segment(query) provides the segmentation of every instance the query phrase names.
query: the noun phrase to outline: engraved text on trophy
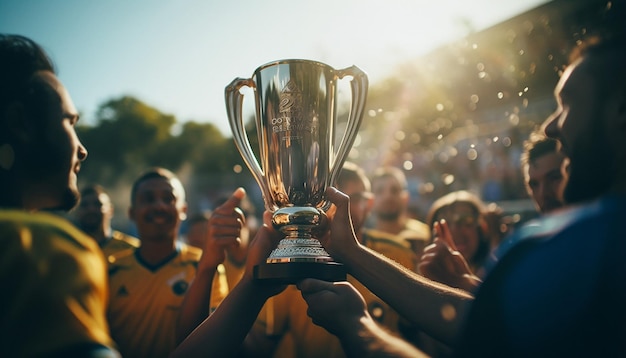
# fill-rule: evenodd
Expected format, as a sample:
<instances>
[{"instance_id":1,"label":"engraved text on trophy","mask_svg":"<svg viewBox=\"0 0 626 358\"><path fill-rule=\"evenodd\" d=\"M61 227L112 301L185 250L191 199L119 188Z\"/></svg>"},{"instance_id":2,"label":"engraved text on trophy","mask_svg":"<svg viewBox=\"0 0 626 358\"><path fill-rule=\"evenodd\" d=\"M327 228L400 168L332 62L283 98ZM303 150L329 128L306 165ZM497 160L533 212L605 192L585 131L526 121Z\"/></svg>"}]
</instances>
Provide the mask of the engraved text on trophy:
<instances>
[{"instance_id":1,"label":"engraved text on trophy","mask_svg":"<svg viewBox=\"0 0 626 358\"><path fill-rule=\"evenodd\" d=\"M279 113L277 117L272 119L272 131L275 133L279 133L288 131L293 132L291 136L282 137L282 140L295 139L299 137L297 133L307 132L312 133L315 129L312 121L303 117L302 100L302 93L296 84L290 80L283 89L280 94Z\"/></svg>"}]
</instances>

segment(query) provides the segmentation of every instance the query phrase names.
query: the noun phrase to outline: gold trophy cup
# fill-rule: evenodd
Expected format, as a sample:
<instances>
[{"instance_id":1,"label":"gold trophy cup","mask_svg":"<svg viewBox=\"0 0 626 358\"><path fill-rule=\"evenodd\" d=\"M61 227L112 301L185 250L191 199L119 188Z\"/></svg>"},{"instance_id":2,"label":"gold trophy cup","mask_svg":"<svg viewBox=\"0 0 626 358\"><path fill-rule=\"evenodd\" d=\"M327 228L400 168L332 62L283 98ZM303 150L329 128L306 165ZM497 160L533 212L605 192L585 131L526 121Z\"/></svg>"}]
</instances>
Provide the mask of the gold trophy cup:
<instances>
[{"instance_id":1,"label":"gold trophy cup","mask_svg":"<svg viewBox=\"0 0 626 358\"><path fill-rule=\"evenodd\" d=\"M343 265L333 260L313 235L322 218L322 211L328 210L331 203L324 198L325 189L333 184L354 142L361 123L368 89L368 79L365 73L355 66L338 70L320 62L298 59L276 61L256 68L251 79L237 78L225 88L226 107L235 143L245 162L261 189L266 207L272 214L272 225L286 235L264 263L256 266L254 273L256 279L291 284L305 278L315 278L330 281L346 280L346 272ZM352 94L350 110L345 130L337 149L335 144L337 89L338 81L348 76L352 77L350 84ZM242 119L243 95L240 91L243 86L254 90L256 114L255 119L259 145L260 162L255 157Z\"/></svg>"}]
</instances>

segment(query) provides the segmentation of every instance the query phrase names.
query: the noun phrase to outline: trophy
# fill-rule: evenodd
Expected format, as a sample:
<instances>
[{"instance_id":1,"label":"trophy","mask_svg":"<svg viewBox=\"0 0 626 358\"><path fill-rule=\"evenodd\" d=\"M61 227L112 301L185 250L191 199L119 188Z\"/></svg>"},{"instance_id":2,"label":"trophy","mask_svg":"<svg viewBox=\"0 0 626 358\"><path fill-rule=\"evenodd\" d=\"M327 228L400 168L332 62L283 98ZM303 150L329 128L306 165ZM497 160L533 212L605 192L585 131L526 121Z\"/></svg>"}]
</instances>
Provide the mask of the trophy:
<instances>
[{"instance_id":1,"label":"trophy","mask_svg":"<svg viewBox=\"0 0 626 358\"><path fill-rule=\"evenodd\" d=\"M237 78L225 88L226 106L234 140L241 155L261 189L266 209L272 213L272 225L286 235L263 264L254 267L254 279L291 284L305 278L314 278L330 281L346 280L346 271L343 265L333 260L314 236L324 214L332 204L324 198L325 189L334 183L353 144L361 123L368 89L368 79L366 74L356 66L338 70L320 62L298 59L273 61L258 67L250 79ZM350 75L351 99L350 112L343 135L337 147L335 138L337 93L338 81ZM244 87L250 87L254 92L259 162L253 152L242 118L244 96L240 90Z\"/></svg>"}]
</instances>

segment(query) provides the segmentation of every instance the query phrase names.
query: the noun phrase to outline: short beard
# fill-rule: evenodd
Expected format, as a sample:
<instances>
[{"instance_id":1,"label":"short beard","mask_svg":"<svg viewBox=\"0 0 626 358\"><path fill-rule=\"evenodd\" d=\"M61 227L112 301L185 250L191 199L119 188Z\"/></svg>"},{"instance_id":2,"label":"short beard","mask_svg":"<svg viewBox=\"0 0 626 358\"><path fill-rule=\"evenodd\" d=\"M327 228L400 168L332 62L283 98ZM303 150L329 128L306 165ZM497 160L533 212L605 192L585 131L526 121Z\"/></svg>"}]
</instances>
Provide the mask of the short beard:
<instances>
[{"instance_id":1,"label":"short beard","mask_svg":"<svg viewBox=\"0 0 626 358\"><path fill-rule=\"evenodd\" d=\"M79 193L69 188L67 188L63 193L59 203L60 204L55 207L51 210L58 210L67 212L74 208L77 204L79 200Z\"/></svg>"}]
</instances>

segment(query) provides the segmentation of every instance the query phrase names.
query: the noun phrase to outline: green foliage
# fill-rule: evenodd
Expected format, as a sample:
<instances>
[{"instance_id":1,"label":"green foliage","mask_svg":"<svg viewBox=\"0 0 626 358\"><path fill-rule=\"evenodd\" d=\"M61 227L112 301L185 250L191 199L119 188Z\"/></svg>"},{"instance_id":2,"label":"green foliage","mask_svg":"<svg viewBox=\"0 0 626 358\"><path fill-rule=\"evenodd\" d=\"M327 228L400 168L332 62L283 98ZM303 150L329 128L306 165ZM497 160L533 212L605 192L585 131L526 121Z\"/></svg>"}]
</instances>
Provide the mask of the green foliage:
<instances>
[{"instance_id":1,"label":"green foliage","mask_svg":"<svg viewBox=\"0 0 626 358\"><path fill-rule=\"evenodd\" d=\"M225 171L228 165L224 162L225 156L213 155L209 153L221 153L228 142L213 124L189 122L185 123L180 134L176 136L172 134L172 130L177 121L173 115L165 114L133 97L125 96L118 99L109 100L98 109L96 126L79 126L78 133L89 152L89 159L84 163L81 177L82 181L97 182L109 187L115 186L121 181L130 181L140 172L151 166L163 166L175 171L181 168L185 163L189 163L200 171Z\"/></svg>"}]
</instances>

